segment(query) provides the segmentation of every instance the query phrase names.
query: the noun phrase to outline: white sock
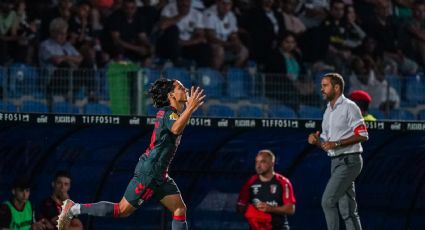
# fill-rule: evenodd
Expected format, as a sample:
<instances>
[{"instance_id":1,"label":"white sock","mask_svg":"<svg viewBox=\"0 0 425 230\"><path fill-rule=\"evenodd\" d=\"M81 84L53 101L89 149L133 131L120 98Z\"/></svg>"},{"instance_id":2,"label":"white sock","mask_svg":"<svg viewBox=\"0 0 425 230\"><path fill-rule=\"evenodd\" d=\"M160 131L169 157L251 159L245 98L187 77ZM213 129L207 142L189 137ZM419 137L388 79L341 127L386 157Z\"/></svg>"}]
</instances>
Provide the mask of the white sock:
<instances>
[{"instance_id":1,"label":"white sock","mask_svg":"<svg viewBox=\"0 0 425 230\"><path fill-rule=\"evenodd\" d=\"M70 213L74 216L76 216L80 214L80 207L81 205L77 203L75 203L75 205L70 208Z\"/></svg>"}]
</instances>

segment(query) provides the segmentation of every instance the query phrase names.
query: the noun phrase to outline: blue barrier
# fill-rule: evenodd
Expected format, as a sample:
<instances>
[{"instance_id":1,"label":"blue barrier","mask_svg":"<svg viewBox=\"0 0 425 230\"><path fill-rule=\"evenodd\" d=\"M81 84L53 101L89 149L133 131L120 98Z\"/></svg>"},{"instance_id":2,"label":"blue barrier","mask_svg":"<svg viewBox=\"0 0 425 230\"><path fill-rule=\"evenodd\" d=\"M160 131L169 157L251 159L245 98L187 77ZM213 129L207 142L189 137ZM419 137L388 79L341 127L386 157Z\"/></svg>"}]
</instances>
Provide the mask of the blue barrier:
<instances>
[{"instance_id":1,"label":"blue barrier","mask_svg":"<svg viewBox=\"0 0 425 230\"><path fill-rule=\"evenodd\" d=\"M307 144L307 134L319 128L318 121L290 120L275 120L193 119L185 132L169 173L178 183L188 208L188 222L191 229L247 229L246 223L240 215L235 212L235 204L240 188L247 178L254 173L254 158L258 149L269 148L277 154L276 170L289 177L293 184L297 200L296 214L290 217L291 229L325 229L324 217L320 206L321 196L329 176L329 160L325 153ZM76 116L65 118L47 116L47 121L39 118L44 115L30 115L27 122L16 122L19 118L13 122L2 122L5 116L0 116L0 186L0 196L4 201L10 194L9 186L14 176L24 173L31 174L34 184L30 198L35 205L50 194L50 182L55 171L61 169L69 170L73 177L72 182L71 197L80 202L107 200L117 201L121 198L139 157L148 145L152 129L150 120L142 117L137 124L135 117L105 117ZM425 205L425 134L418 129L425 129L425 123L383 122L369 124L370 140L364 144L364 168L356 183L360 215L364 229L424 229L425 225L421 219ZM170 224L169 213L156 202L150 200L132 216L122 220L82 217L83 223L97 229L159 229ZM60 121L76 121L69 125L53 124ZM45 121L38 124L30 121Z\"/></svg>"}]
</instances>

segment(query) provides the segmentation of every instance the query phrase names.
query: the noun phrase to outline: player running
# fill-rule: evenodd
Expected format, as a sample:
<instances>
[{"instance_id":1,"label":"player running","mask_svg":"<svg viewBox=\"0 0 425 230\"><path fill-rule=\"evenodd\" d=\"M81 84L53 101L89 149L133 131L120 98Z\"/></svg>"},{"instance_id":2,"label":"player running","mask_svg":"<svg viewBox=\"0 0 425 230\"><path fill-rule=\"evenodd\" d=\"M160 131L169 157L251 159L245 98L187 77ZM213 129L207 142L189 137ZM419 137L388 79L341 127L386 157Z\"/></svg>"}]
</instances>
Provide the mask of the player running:
<instances>
[{"instance_id":1,"label":"player running","mask_svg":"<svg viewBox=\"0 0 425 230\"><path fill-rule=\"evenodd\" d=\"M66 225L74 216L86 214L91 216L120 217L128 217L147 200L153 197L159 200L161 204L170 210L173 218L172 225L172 230L182 230L187 229L186 214L186 206L182 198L178 187L172 178L168 176L168 168L174 156L180 141L182 133L191 116L204 102L203 90L198 87L195 89L192 85L189 96L189 93L179 80L159 79L152 86L149 91L152 97L153 101L155 107L160 108L156 115L156 118L150 144L145 153L141 155L135 169L133 178L130 181L123 197L119 203L115 203L103 201L97 203L83 204L75 203L69 199L64 201L58 223L58 229L62 230Z\"/></svg>"}]
</instances>

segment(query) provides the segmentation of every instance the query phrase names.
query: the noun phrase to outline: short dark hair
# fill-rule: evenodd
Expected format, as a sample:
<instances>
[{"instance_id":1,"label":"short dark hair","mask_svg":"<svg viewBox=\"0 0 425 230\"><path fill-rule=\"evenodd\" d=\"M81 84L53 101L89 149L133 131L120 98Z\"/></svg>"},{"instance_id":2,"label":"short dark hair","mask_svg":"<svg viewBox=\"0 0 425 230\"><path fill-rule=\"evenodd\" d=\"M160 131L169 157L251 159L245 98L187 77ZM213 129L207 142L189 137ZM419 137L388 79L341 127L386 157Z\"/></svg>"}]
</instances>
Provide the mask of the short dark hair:
<instances>
[{"instance_id":1,"label":"short dark hair","mask_svg":"<svg viewBox=\"0 0 425 230\"><path fill-rule=\"evenodd\" d=\"M159 79L154 82L149 90L149 94L151 94L153 101L154 107L159 108L170 105L170 101L168 99L168 93L172 92L174 89L174 84L175 80L173 80L162 78L163 79Z\"/></svg>"},{"instance_id":2,"label":"short dark hair","mask_svg":"<svg viewBox=\"0 0 425 230\"><path fill-rule=\"evenodd\" d=\"M331 84L332 86L339 85L340 85L341 91L342 94L344 91L345 83L343 77L338 73L326 73L323 77L323 78L327 77L330 78Z\"/></svg>"},{"instance_id":3,"label":"short dark hair","mask_svg":"<svg viewBox=\"0 0 425 230\"><path fill-rule=\"evenodd\" d=\"M13 189L19 188L20 189L27 189L31 187L31 183L29 178L25 176L22 176L18 177L13 181L12 188Z\"/></svg>"},{"instance_id":4,"label":"short dark hair","mask_svg":"<svg viewBox=\"0 0 425 230\"><path fill-rule=\"evenodd\" d=\"M278 38L279 44L281 44L287 37L291 37L291 36L293 37L295 41L297 41L297 37L296 34L290 31L286 31L282 33Z\"/></svg>"},{"instance_id":5,"label":"short dark hair","mask_svg":"<svg viewBox=\"0 0 425 230\"><path fill-rule=\"evenodd\" d=\"M63 177L71 179L70 173L68 171L62 170L60 170L56 172L53 178L53 181L56 181L59 177Z\"/></svg>"}]
</instances>

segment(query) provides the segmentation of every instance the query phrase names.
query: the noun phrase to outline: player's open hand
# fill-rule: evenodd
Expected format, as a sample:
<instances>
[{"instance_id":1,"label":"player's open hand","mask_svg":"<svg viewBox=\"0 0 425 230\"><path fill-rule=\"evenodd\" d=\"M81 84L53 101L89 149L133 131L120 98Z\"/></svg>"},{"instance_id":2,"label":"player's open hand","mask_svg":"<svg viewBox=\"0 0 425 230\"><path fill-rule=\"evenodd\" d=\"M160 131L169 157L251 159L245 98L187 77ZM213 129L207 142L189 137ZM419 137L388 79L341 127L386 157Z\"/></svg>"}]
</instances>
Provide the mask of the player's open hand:
<instances>
[{"instance_id":1,"label":"player's open hand","mask_svg":"<svg viewBox=\"0 0 425 230\"><path fill-rule=\"evenodd\" d=\"M196 87L196 89L192 86L190 90L190 95L188 91L187 96L188 100L187 101L186 108L192 111L193 112L197 110L198 108L204 104L204 100L205 96L203 93L204 92L202 88Z\"/></svg>"}]
</instances>

